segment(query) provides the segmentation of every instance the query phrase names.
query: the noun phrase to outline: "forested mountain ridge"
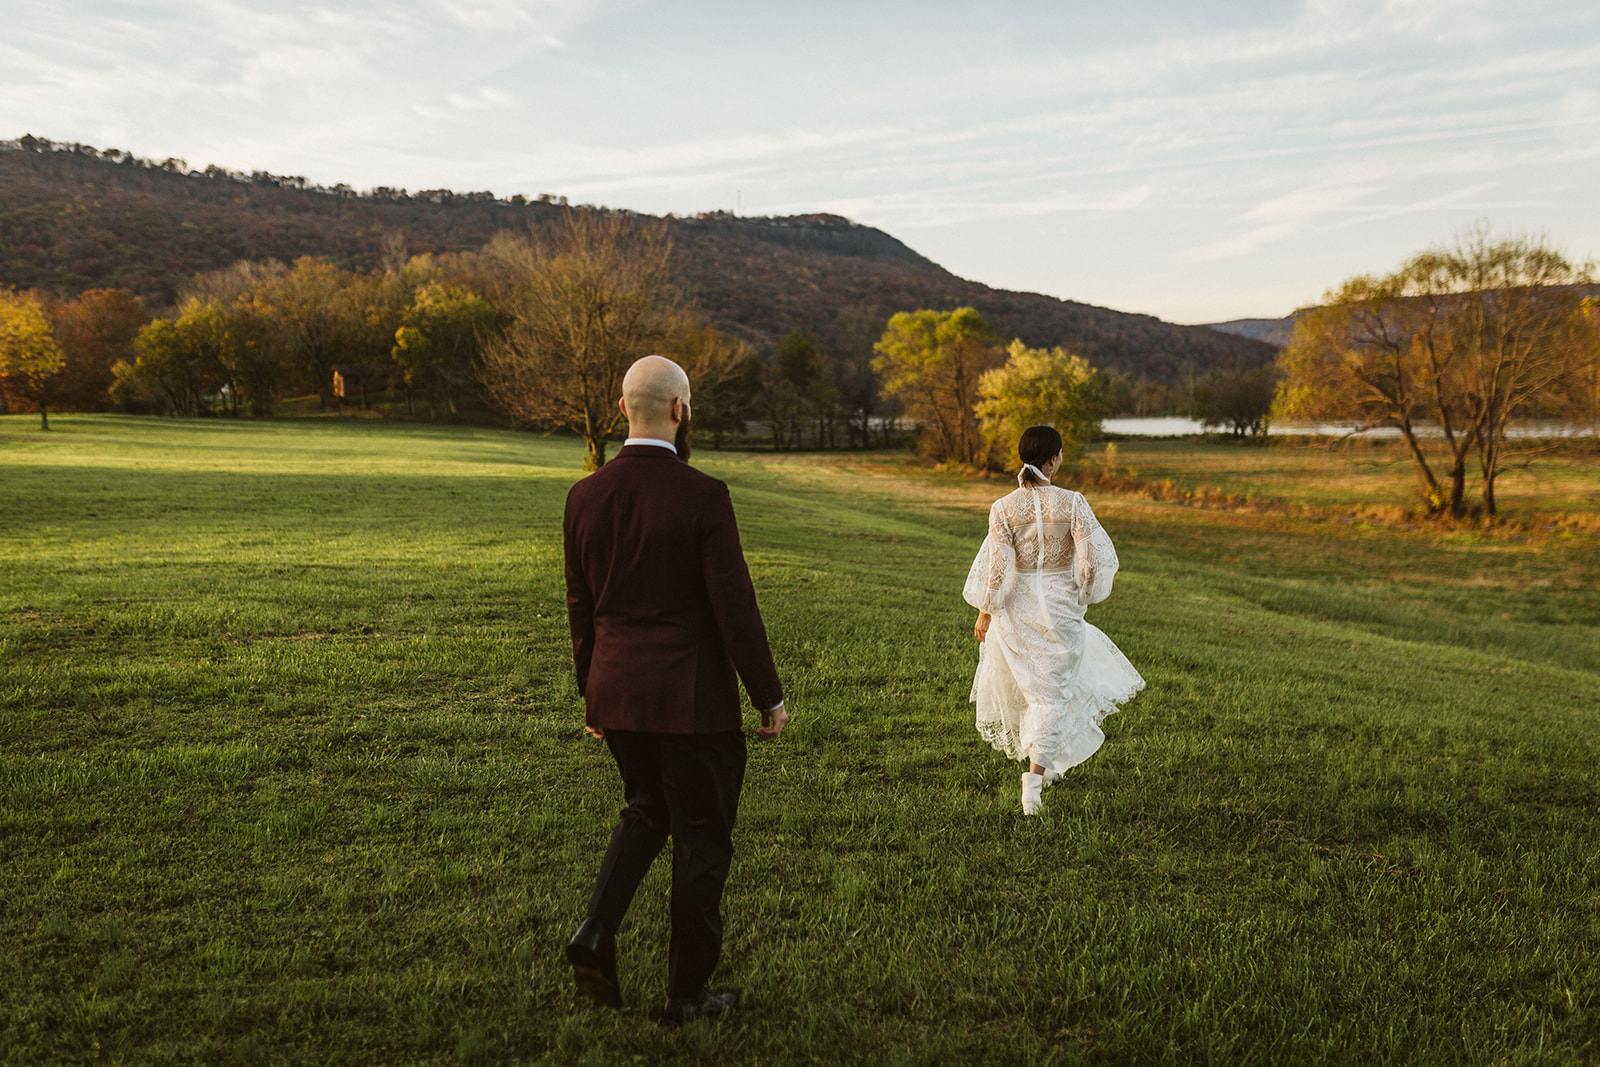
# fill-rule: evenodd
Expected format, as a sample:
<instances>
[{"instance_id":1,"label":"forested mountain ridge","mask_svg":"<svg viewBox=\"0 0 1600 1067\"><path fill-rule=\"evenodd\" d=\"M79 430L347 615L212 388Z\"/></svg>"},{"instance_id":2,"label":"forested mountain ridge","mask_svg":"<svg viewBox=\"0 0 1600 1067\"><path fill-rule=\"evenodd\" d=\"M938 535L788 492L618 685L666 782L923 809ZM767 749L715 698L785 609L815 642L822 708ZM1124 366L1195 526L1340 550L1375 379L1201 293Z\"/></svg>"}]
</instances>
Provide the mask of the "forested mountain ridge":
<instances>
[{"instance_id":1,"label":"forested mountain ridge","mask_svg":"<svg viewBox=\"0 0 1600 1067\"><path fill-rule=\"evenodd\" d=\"M525 230L552 221L567 209L561 196L499 198L490 193L309 187L303 178L222 170L191 171L181 159L157 163L122 152L25 138L0 144L0 284L67 294L99 287L127 288L154 309L166 306L191 275L246 259L322 256L347 269L375 269L401 246L411 253L478 249L499 230ZM810 330L832 346L867 351L893 312L973 305L1006 337L1019 337L1033 347L1072 347L1106 370L1167 381L1226 362L1266 363L1274 357L1274 346L1257 340L1036 294L999 290L957 277L880 230L831 215L751 218L716 213L689 218L668 217L679 283L715 324L766 352L794 329Z\"/></svg>"}]
</instances>

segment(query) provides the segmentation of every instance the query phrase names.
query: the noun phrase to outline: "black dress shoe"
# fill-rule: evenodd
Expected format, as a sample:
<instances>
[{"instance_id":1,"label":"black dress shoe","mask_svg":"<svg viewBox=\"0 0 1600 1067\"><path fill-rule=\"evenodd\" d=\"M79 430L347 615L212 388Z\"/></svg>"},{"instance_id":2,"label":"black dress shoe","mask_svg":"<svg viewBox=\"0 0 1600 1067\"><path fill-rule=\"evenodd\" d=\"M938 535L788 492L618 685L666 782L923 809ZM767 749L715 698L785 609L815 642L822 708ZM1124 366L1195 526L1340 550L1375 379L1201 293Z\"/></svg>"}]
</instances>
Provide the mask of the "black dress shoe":
<instances>
[{"instance_id":1,"label":"black dress shoe","mask_svg":"<svg viewBox=\"0 0 1600 1067\"><path fill-rule=\"evenodd\" d=\"M566 955L574 970L575 981L579 989L589 1000L598 1005L613 1008L621 1008L623 1004L617 977L614 936L596 919L592 917L585 920L566 947Z\"/></svg>"},{"instance_id":2,"label":"black dress shoe","mask_svg":"<svg viewBox=\"0 0 1600 1067\"><path fill-rule=\"evenodd\" d=\"M711 993L705 992L699 1000L668 998L663 1011L664 1020L671 1025L680 1025L698 1019L719 1019L727 1017L738 1002L739 994L735 992Z\"/></svg>"}]
</instances>

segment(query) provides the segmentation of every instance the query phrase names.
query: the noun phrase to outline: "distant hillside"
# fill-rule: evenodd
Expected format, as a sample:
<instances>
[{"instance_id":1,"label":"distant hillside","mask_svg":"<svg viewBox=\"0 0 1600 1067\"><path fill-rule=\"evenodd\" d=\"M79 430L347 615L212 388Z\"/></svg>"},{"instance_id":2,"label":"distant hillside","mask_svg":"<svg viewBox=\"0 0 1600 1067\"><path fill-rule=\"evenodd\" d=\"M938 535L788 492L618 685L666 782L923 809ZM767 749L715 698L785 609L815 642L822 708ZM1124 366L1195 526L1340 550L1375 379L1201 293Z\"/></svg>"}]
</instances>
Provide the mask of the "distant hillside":
<instances>
[{"instance_id":1,"label":"distant hillside","mask_svg":"<svg viewBox=\"0 0 1600 1067\"><path fill-rule=\"evenodd\" d=\"M1277 319L1252 318L1233 320L1226 322L1207 324L1208 328L1212 330L1266 342L1280 348L1287 346L1292 336L1296 315L1292 314Z\"/></svg>"},{"instance_id":2,"label":"distant hillside","mask_svg":"<svg viewBox=\"0 0 1600 1067\"><path fill-rule=\"evenodd\" d=\"M303 178L222 170L191 171L181 159L154 163L123 152L25 139L0 143L0 284L71 293L94 287L129 288L154 308L170 304L179 285L194 273L246 259L324 256L349 269L374 269L382 261L386 243L399 239L410 253L475 250L501 229L521 230L551 221L564 210L564 198L502 199L488 193L309 187ZM837 346L866 351L890 315L901 310L974 306L1006 337L1019 337L1032 346L1071 346L1105 368L1166 381L1228 359L1269 362L1275 349L1261 340L1035 294L999 290L958 278L882 231L828 215L749 219L720 213L670 221L680 283L716 324L766 351L792 329L810 329Z\"/></svg>"},{"instance_id":3,"label":"distant hillside","mask_svg":"<svg viewBox=\"0 0 1600 1067\"><path fill-rule=\"evenodd\" d=\"M1292 338L1296 321L1301 313L1307 309L1302 309L1284 317L1272 319L1260 318L1249 318L1217 323L1206 324L1208 329L1268 343L1279 349L1287 346ZM1600 296L1600 285L1578 287L1579 291L1588 296Z\"/></svg>"}]
</instances>

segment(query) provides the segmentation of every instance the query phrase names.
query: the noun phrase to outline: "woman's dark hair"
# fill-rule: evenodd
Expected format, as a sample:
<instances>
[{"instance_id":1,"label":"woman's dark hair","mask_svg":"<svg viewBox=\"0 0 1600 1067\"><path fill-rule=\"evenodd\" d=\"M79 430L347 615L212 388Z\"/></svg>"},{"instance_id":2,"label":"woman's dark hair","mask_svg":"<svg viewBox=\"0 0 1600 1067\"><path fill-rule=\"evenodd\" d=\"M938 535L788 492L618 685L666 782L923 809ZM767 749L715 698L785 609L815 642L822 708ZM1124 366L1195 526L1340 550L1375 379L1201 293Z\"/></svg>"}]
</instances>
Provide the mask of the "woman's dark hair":
<instances>
[{"instance_id":1,"label":"woman's dark hair","mask_svg":"<svg viewBox=\"0 0 1600 1067\"><path fill-rule=\"evenodd\" d=\"M1018 454L1022 461L1042 470L1045 464L1058 453L1063 451L1063 439L1056 429L1047 425L1035 425L1024 431L1018 445ZM1024 470L1021 475L1024 483L1030 485L1046 484L1030 471Z\"/></svg>"}]
</instances>

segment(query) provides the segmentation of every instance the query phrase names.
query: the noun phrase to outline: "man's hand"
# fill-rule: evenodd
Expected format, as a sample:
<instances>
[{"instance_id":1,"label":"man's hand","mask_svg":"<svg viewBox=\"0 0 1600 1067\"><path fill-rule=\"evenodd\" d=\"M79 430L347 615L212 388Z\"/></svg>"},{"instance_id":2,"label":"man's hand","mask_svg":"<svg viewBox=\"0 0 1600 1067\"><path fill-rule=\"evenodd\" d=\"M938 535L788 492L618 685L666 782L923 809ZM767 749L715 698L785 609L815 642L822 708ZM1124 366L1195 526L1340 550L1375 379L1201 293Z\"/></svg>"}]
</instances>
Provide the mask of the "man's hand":
<instances>
[{"instance_id":1,"label":"man's hand","mask_svg":"<svg viewBox=\"0 0 1600 1067\"><path fill-rule=\"evenodd\" d=\"M987 613L980 613L975 623L974 632L976 638L980 643L985 641L987 631L989 627L991 619L991 615Z\"/></svg>"},{"instance_id":2,"label":"man's hand","mask_svg":"<svg viewBox=\"0 0 1600 1067\"><path fill-rule=\"evenodd\" d=\"M788 720L785 704L781 703L775 708L761 713L762 726L755 731L758 737L767 740L776 739L781 733Z\"/></svg>"},{"instance_id":3,"label":"man's hand","mask_svg":"<svg viewBox=\"0 0 1600 1067\"><path fill-rule=\"evenodd\" d=\"M588 734L597 739L603 739L605 735L603 729L593 727L586 724L584 728Z\"/></svg>"}]
</instances>

